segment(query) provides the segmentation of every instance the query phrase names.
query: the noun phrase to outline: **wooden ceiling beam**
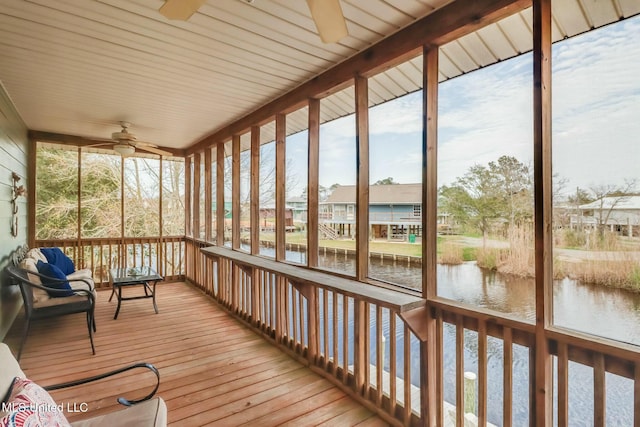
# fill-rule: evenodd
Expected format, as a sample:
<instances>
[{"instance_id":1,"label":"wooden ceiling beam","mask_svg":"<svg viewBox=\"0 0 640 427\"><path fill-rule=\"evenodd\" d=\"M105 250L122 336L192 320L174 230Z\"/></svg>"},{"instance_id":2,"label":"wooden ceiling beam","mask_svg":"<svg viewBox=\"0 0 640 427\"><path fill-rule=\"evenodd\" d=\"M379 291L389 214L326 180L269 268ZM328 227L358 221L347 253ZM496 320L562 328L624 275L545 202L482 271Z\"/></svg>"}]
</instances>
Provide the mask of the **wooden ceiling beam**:
<instances>
[{"instance_id":1,"label":"wooden ceiling beam","mask_svg":"<svg viewBox=\"0 0 640 427\"><path fill-rule=\"evenodd\" d=\"M456 0L348 59L238 120L212 133L187 149L188 155L229 139L232 135L241 133L253 126L269 121L277 114L287 112L305 105L310 98L320 98L352 84L354 76L369 76L403 62L420 54L424 45L441 45L520 11L531 5L531 0Z\"/></svg>"}]
</instances>

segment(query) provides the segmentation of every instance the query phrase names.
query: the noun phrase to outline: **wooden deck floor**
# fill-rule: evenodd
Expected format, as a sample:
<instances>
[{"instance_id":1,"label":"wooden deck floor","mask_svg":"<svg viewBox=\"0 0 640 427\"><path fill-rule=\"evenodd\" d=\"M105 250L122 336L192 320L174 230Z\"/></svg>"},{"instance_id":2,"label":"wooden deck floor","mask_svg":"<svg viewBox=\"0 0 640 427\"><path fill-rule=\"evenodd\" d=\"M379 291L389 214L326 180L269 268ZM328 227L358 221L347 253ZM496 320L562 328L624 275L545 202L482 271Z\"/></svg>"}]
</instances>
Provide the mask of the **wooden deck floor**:
<instances>
[{"instance_id":1,"label":"wooden deck floor","mask_svg":"<svg viewBox=\"0 0 640 427\"><path fill-rule=\"evenodd\" d=\"M140 361L153 363L161 372L161 384L158 394L167 402L169 423L173 426L189 426L208 425L233 426L251 424L258 426L282 425L299 426L317 425L338 426L360 425L375 426L387 424L325 379L298 363L237 321L196 289L183 283L163 283L158 286L159 315L154 314L151 300L124 301L117 321L113 319L116 303L108 301L110 291L98 292L97 314L96 355L92 356L83 314L58 319L34 322L21 359L21 365L27 376L43 386L88 376ZM72 421L119 409L116 396L140 397L150 390L153 375L140 373L52 392L54 399L69 409L80 411L87 408L88 412L67 412L67 417ZM5 341L14 348L20 326L18 322Z\"/></svg>"}]
</instances>

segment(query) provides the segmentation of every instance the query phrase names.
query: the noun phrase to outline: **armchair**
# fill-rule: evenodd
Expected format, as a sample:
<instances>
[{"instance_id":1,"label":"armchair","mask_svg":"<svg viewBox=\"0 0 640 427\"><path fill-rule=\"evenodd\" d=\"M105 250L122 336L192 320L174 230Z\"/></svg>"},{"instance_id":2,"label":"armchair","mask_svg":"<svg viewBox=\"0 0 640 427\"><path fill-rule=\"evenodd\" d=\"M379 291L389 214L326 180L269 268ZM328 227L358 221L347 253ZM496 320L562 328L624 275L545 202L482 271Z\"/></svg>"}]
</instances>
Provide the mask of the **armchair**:
<instances>
[{"instance_id":1,"label":"armchair","mask_svg":"<svg viewBox=\"0 0 640 427\"><path fill-rule=\"evenodd\" d=\"M87 378L49 386L41 387L27 380L19 365L6 344L0 342L0 396L5 396L4 407L10 409L20 409L20 404L28 403L46 413L33 414L34 417L45 418L49 415L59 421L58 414L45 414L50 411L55 412L55 408L64 408L64 405L57 405L46 391L54 390L81 385L106 378L136 369L144 368L150 371L156 376L156 384L152 391L143 398L131 400L122 397L118 398L118 402L126 407L125 409L97 416L70 424L75 427L122 426L148 426L161 427L167 425L167 410L166 405L162 398L154 396L159 387L160 375L157 369L153 365L146 363L138 363L120 368L106 373ZM16 380L20 380L21 385L26 384L31 390L24 388L20 390L15 389ZM29 414L23 413L13 419L21 419L28 418ZM60 422L66 425L66 418ZM4 421L0 418L0 424ZM6 415L11 418L11 414Z\"/></svg>"}]
</instances>

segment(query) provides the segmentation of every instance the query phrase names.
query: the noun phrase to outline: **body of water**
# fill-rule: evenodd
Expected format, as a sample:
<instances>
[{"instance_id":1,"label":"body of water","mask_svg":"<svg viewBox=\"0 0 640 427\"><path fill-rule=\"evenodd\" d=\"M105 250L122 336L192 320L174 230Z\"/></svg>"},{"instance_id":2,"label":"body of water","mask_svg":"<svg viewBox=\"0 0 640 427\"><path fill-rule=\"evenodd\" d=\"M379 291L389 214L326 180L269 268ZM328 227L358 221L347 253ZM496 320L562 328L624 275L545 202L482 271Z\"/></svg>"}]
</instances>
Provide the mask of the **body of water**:
<instances>
[{"instance_id":1,"label":"body of water","mask_svg":"<svg viewBox=\"0 0 640 427\"><path fill-rule=\"evenodd\" d=\"M565 279L554 282L554 318L557 325L633 344L640 345L640 295L622 290L580 283L573 280ZM443 297L509 314L533 323L535 316L535 280L504 275L478 268L473 261L455 266L437 266L438 294ZM593 425L593 369L570 361L569 370L569 407L570 425L582 426ZM529 353L527 348L513 345L513 425L527 426L529 421ZM633 425L633 381L607 373L607 425ZM488 416L491 423L502 426L502 411L503 351L502 340L488 337ZM370 276L382 280L404 284L417 289L421 288L421 266L372 258L370 262ZM444 324L444 374L445 400L455 404L455 325ZM355 269L355 260L351 257L333 254L322 257L319 264L324 268L352 274ZM464 361L465 371L477 372L477 333L465 329L465 348ZM411 342L412 352L412 384L419 385L419 352L418 341ZM304 253L290 252L286 256L289 261L304 263ZM403 347L403 330L400 322L396 332L398 349ZM371 312L371 342L375 344L375 313ZM389 320L383 316L383 333L389 343ZM399 351L396 362L399 375L401 375L404 355ZM386 353L385 369L389 370L389 349ZM375 363L375 348L370 348L371 360ZM351 347L348 355L351 363L353 355ZM342 364L342 349L337 358ZM353 319L348 319L351 330ZM339 324L339 336L343 327Z\"/></svg>"}]
</instances>

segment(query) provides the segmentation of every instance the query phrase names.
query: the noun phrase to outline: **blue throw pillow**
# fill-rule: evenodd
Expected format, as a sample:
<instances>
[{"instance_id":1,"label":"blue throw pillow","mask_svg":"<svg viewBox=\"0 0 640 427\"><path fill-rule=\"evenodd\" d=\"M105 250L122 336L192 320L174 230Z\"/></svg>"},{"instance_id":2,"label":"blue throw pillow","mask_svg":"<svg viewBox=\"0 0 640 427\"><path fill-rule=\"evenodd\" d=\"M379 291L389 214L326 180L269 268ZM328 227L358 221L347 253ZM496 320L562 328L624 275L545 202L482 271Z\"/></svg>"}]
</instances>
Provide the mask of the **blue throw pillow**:
<instances>
[{"instance_id":1,"label":"blue throw pillow","mask_svg":"<svg viewBox=\"0 0 640 427\"><path fill-rule=\"evenodd\" d=\"M41 248L40 250L50 264L57 266L66 276L74 272L75 272L75 267L73 262L67 255L63 253L61 249L57 247L51 248Z\"/></svg>"},{"instance_id":2,"label":"blue throw pillow","mask_svg":"<svg viewBox=\"0 0 640 427\"><path fill-rule=\"evenodd\" d=\"M41 278L43 285L48 287L68 291L63 293L48 294L52 297L65 297L75 295L66 276L60 269L53 264L43 262L38 260L37 267L39 273L52 279L64 280L64 282L58 282L53 280L49 280L45 277Z\"/></svg>"}]
</instances>

